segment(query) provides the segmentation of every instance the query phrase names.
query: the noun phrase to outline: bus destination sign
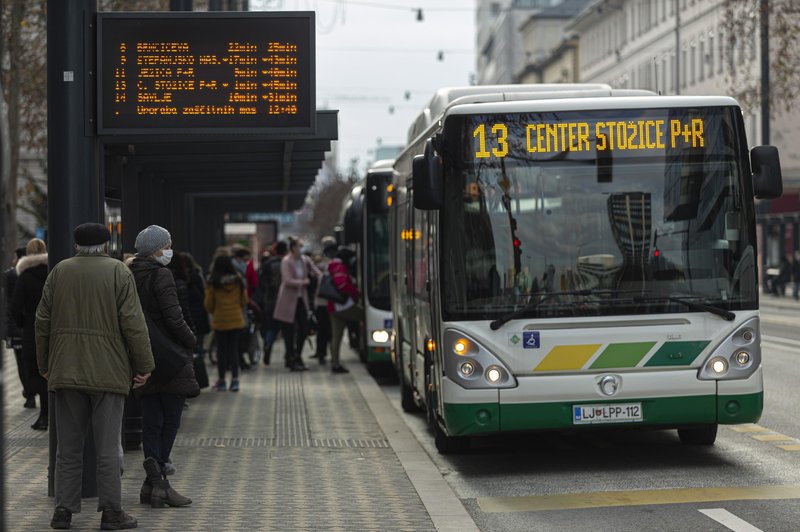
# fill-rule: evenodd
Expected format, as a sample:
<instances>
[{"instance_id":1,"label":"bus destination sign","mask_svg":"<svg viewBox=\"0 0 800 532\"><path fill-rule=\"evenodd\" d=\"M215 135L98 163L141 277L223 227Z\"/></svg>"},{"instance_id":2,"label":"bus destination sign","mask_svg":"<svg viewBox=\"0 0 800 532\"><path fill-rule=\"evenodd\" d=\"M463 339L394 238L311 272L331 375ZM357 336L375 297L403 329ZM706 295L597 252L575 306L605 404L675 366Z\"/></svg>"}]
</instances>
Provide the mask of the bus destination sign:
<instances>
[{"instance_id":1,"label":"bus destination sign","mask_svg":"<svg viewBox=\"0 0 800 532\"><path fill-rule=\"evenodd\" d=\"M315 127L314 12L300 12L236 13L98 13L98 118L98 134L157 133L244 133L313 132Z\"/></svg>"}]
</instances>

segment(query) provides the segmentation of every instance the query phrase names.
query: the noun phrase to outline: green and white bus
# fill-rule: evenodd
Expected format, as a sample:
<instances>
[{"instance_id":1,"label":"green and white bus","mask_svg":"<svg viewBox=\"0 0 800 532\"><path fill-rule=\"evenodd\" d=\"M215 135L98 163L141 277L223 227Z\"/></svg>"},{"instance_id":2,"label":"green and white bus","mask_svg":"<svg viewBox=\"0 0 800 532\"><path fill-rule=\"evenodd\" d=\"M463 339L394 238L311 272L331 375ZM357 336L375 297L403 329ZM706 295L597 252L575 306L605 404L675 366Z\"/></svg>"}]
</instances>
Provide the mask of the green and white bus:
<instances>
[{"instance_id":1,"label":"green and white bus","mask_svg":"<svg viewBox=\"0 0 800 532\"><path fill-rule=\"evenodd\" d=\"M390 300L389 247L389 207L393 160L376 161L368 170L366 177L353 186L343 205L340 225L342 233L339 237L340 242L356 250L358 269L356 278L359 289L362 293L365 312L364 322L359 324L357 345L361 360L369 365L380 364L391 360L390 340L393 328Z\"/></svg>"},{"instance_id":2,"label":"green and white bus","mask_svg":"<svg viewBox=\"0 0 800 532\"><path fill-rule=\"evenodd\" d=\"M659 96L646 91L614 90L605 85L511 85L440 90L410 129L408 146L395 161L391 215L392 302L395 319L393 354L402 384L402 405L405 410L423 409L434 427L439 452L462 451L473 436L516 431L638 427L676 429L683 443L713 445L718 425L757 422L763 407L754 198L780 197L782 186L777 150L769 145L748 149L740 106L729 97Z\"/></svg>"}]
</instances>

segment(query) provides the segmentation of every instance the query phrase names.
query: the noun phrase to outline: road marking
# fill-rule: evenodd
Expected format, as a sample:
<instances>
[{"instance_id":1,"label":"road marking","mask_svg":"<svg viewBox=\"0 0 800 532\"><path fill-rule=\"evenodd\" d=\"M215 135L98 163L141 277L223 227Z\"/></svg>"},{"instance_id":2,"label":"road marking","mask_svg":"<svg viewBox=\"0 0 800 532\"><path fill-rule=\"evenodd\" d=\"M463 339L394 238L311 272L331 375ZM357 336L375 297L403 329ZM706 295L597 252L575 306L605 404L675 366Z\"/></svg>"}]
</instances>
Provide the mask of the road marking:
<instances>
[{"instance_id":1,"label":"road marking","mask_svg":"<svg viewBox=\"0 0 800 532\"><path fill-rule=\"evenodd\" d=\"M745 433L756 432L771 432L771 430L756 424L746 424L744 425L730 426L729 428L734 431L739 432Z\"/></svg>"},{"instance_id":2,"label":"road marking","mask_svg":"<svg viewBox=\"0 0 800 532\"><path fill-rule=\"evenodd\" d=\"M718 522L724 526L735 532L762 532L761 529L754 526L735 515L723 509L700 509L699 511L708 517Z\"/></svg>"},{"instance_id":3,"label":"road marking","mask_svg":"<svg viewBox=\"0 0 800 532\"><path fill-rule=\"evenodd\" d=\"M688 503L700 503L739 500L759 500L800 499L800 485L728 487L708 488L685 488L650 490L615 491L529 496L503 497L478 497L477 502L484 513L503 513L607 507L653 505Z\"/></svg>"},{"instance_id":4,"label":"road marking","mask_svg":"<svg viewBox=\"0 0 800 532\"><path fill-rule=\"evenodd\" d=\"M750 437L759 441L767 442L784 441L782 442L796 441L794 438L777 433L772 434L756 434L750 435Z\"/></svg>"},{"instance_id":5,"label":"road marking","mask_svg":"<svg viewBox=\"0 0 800 532\"><path fill-rule=\"evenodd\" d=\"M800 347L800 341L792 339L782 337L768 336L762 336L763 340L761 345L766 344L775 347L785 348L790 347Z\"/></svg>"},{"instance_id":6,"label":"road marking","mask_svg":"<svg viewBox=\"0 0 800 532\"><path fill-rule=\"evenodd\" d=\"M741 433L746 433L750 438L764 442L782 442L782 444L774 444L774 446L783 450L793 452L800 451L800 441L796 438L777 433L769 429L756 424L746 424L738 426L729 426L728 429Z\"/></svg>"}]
</instances>

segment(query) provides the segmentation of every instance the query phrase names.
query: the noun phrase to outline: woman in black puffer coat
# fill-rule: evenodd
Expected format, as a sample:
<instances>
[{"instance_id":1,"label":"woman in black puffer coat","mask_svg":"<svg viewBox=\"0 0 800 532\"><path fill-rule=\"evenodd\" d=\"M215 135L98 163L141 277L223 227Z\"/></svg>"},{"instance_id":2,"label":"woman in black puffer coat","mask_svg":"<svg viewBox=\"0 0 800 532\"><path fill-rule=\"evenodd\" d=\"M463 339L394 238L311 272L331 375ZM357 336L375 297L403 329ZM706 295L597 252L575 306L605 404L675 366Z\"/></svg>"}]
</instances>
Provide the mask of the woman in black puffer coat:
<instances>
[{"instance_id":1,"label":"woman in black puffer coat","mask_svg":"<svg viewBox=\"0 0 800 532\"><path fill-rule=\"evenodd\" d=\"M36 355L35 332L34 326L36 310L42 295L43 288L48 274L48 256L46 246L42 240L34 238L27 243L26 250L26 255L19 260L16 266L18 276L12 297L10 312L17 326L22 332L22 349L23 375L30 391L39 395L40 403L40 411L38 419L31 427L35 430L48 430L48 405L47 382L39 373Z\"/></svg>"},{"instance_id":2,"label":"woman in black puffer coat","mask_svg":"<svg viewBox=\"0 0 800 532\"><path fill-rule=\"evenodd\" d=\"M164 474L164 467L170 460L170 454L177 434L186 396L194 396L199 390L194 375L191 353L196 341L194 334L184 318L173 275L166 267L173 255L171 248L171 236L167 230L154 224L140 232L135 241L136 255L130 266L134 276L143 310L163 334L186 349L186 363L176 377L163 383L151 379L139 391L142 409L142 436L145 459L144 466L147 476L140 494L140 503L150 503L152 507L175 506L185 506L193 502L172 489Z\"/></svg>"}]
</instances>

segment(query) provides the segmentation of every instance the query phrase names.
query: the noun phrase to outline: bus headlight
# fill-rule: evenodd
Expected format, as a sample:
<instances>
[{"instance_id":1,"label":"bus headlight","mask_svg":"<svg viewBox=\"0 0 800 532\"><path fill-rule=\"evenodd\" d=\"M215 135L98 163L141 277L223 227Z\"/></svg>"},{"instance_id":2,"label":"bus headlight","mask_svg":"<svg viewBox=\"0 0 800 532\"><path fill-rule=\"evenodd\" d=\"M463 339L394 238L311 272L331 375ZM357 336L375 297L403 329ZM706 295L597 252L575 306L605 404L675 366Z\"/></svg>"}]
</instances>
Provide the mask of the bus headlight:
<instances>
[{"instance_id":1,"label":"bus headlight","mask_svg":"<svg viewBox=\"0 0 800 532\"><path fill-rule=\"evenodd\" d=\"M465 388L471 389L484 388L511 388L517 385L516 380L508 369L499 358L469 335L457 330L447 329L443 335L444 344L441 351L445 372L448 378Z\"/></svg>"},{"instance_id":2,"label":"bus headlight","mask_svg":"<svg viewBox=\"0 0 800 532\"><path fill-rule=\"evenodd\" d=\"M722 376L726 373L728 368L728 364L726 360L720 357L717 357L710 360L708 364L708 368L715 374L718 376Z\"/></svg>"},{"instance_id":3,"label":"bus headlight","mask_svg":"<svg viewBox=\"0 0 800 532\"><path fill-rule=\"evenodd\" d=\"M504 376L504 372L501 368L494 366L488 368L485 374L488 381L493 384L496 384L502 380Z\"/></svg>"},{"instance_id":4,"label":"bus headlight","mask_svg":"<svg viewBox=\"0 0 800 532\"><path fill-rule=\"evenodd\" d=\"M379 329L381 330L376 330L372 331L372 340L377 343L385 343L389 341L390 335L387 330Z\"/></svg>"},{"instance_id":5,"label":"bus headlight","mask_svg":"<svg viewBox=\"0 0 800 532\"><path fill-rule=\"evenodd\" d=\"M722 380L745 379L749 377L760 367L761 361L759 317L753 317L742 324L726 338L707 356L698 373L698 378L702 380Z\"/></svg>"}]
</instances>

